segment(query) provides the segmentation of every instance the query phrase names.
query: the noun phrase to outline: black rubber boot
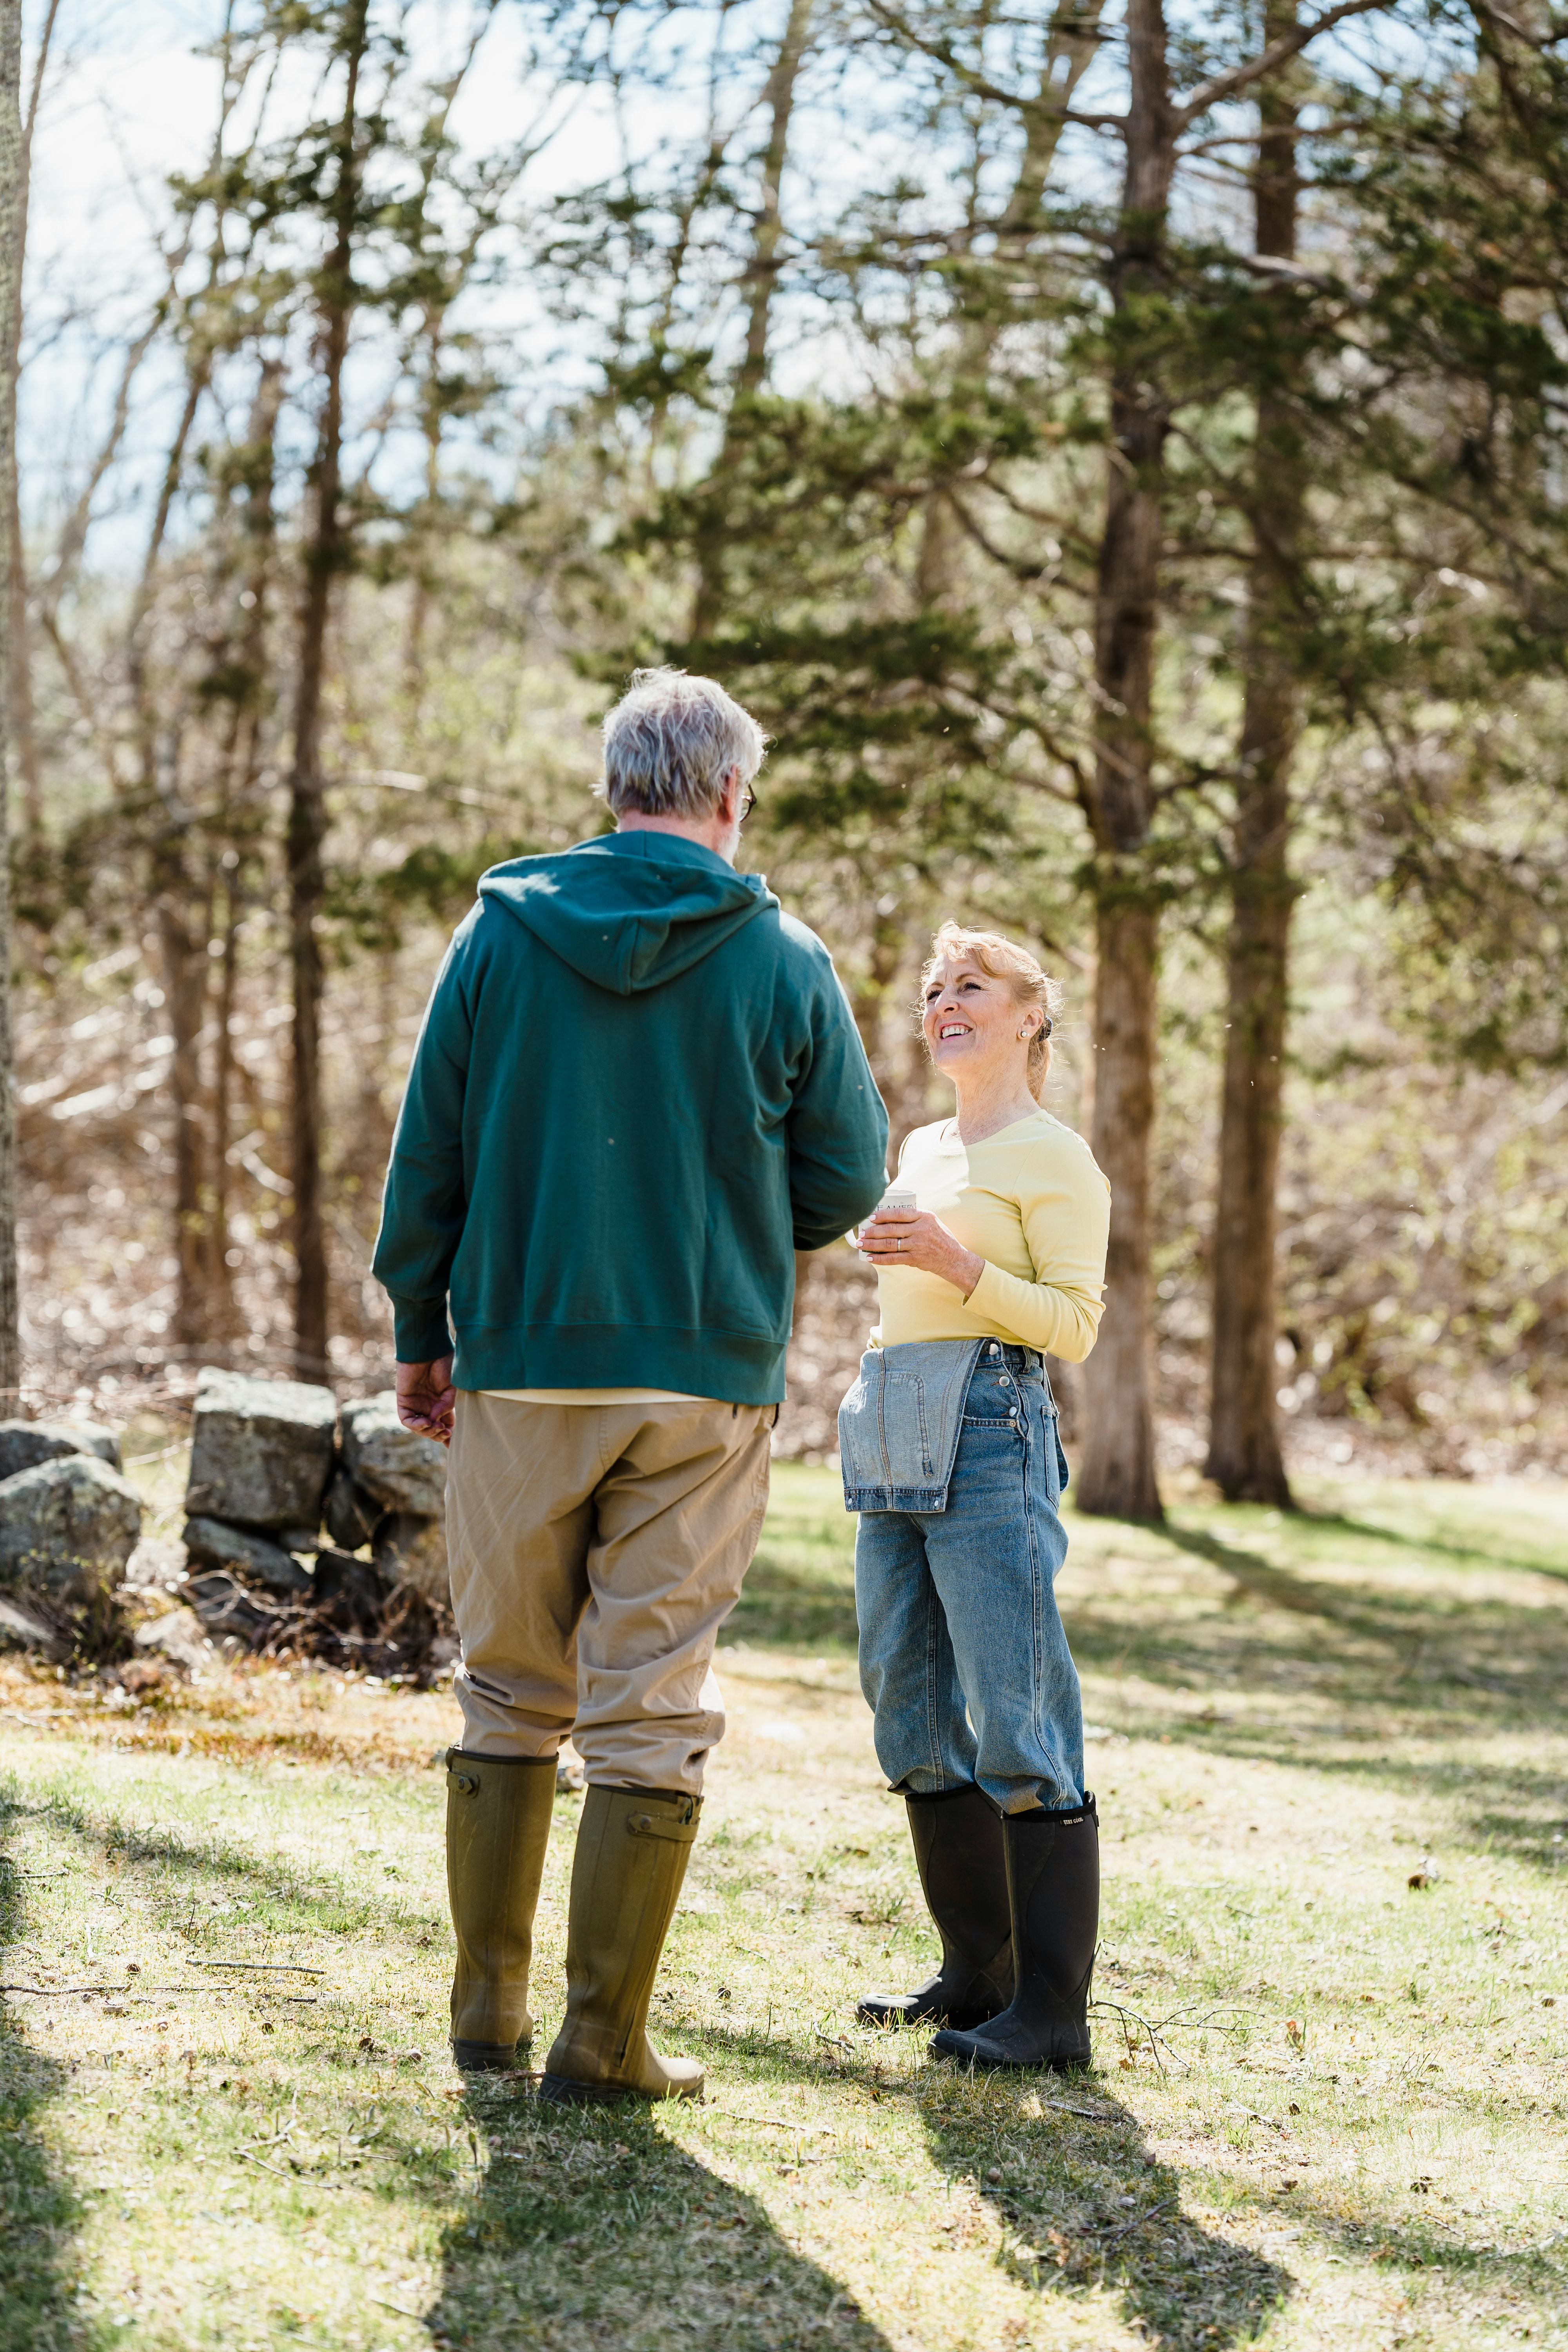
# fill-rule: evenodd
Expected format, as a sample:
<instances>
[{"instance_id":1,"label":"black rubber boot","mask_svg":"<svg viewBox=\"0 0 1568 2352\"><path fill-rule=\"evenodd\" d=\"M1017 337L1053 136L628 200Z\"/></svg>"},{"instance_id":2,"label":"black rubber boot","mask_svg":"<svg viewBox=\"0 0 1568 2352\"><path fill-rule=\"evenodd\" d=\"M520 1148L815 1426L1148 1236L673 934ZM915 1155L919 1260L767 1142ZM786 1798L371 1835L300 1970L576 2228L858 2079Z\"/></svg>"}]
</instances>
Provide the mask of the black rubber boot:
<instances>
[{"instance_id":1,"label":"black rubber boot","mask_svg":"<svg viewBox=\"0 0 1568 2352\"><path fill-rule=\"evenodd\" d=\"M942 1940L942 1960L937 1976L910 1994L871 1994L858 2003L857 2017L864 2023L901 2027L932 2023L958 2028L978 2025L1006 2008L1014 1990L1005 1861L1001 1818L981 1790L973 1783L957 1790L905 1799L921 1888Z\"/></svg>"},{"instance_id":2,"label":"black rubber boot","mask_svg":"<svg viewBox=\"0 0 1568 2352\"><path fill-rule=\"evenodd\" d=\"M932 2050L976 2068L1047 2068L1063 2071L1090 2063L1088 2005L1098 1933L1100 1878L1096 1800L1087 1793L1081 1807L1070 1811L1038 1811L1006 1818L1003 1823L1017 1987L1010 2007L976 2031L943 2031L933 2038Z\"/></svg>"}]
</instances>

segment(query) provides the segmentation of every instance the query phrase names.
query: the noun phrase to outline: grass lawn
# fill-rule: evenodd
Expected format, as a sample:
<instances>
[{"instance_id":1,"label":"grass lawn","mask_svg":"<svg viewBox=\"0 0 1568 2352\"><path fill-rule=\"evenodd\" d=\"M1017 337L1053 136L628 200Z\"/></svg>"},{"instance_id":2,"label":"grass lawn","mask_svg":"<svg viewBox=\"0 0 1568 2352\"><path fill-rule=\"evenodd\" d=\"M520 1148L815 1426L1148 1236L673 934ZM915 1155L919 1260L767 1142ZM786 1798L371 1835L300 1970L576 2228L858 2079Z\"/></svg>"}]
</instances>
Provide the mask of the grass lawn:
<instances>
[{"instance_id":1,"label":"grass lawn","mask_svg":"<svg viewBox=\"0 0 1568 2352\"><path fill-rule=\"evenodd\" d=\"M1406 2347L1568 2345L1568 1497L1561 1488L1335 1484L1301 1517L1181 1501L1161 1534L1077 1520L1061 1598L1084 1677L1107 1870L1095 2070L1085 2077L963 2080L927 2054L927 2036L867 2036L853 2022L858 1989L912 1981L931 1951L898 1802L882 1793L854 1673L849 1531L831 1473L784 1466L756 1567L719 1662L731 1713L655 2009L663 2042L708 2063L706 2105L583 2115L536 2106L524 2080L465 2089L447 2058L440 1749L458 1729L452 1700L310 1673L221 1666L150 1706L0 1662L0 1975L9 1988L0 2027L0 2343L10 2352L73 2347L552 2347L552 2352L945 2352L1132 2347ZM537 1986L541 2056L560 2015L563 1906L577 1797L563 1795L542 1908ZM162 1462L149 1489L171 1496L179 1465Z\"/></svg>"}]
</instances>

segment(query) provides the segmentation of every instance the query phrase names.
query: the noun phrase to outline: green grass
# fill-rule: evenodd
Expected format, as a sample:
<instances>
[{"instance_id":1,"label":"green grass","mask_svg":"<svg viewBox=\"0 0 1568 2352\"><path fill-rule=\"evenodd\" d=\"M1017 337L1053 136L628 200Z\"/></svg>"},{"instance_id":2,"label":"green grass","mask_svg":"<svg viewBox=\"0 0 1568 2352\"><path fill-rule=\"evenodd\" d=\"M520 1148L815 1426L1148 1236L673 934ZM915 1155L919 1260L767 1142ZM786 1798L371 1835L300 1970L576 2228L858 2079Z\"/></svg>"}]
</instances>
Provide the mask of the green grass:
<instances>
[{"instance_id":1,"label":"green grass","mask_svg":"<svg viewBox=\"0 0 1568 2352\"><path fill-rule=\"evenodd\" d=\"M829 1474L783 1467L760 1557L719 1662L731 1715L655 2011L659 2036L709 2065L705 2105L582 2116L538 2108L523 2083L465 2088L447 2060L439 1749L456 1728L450 1698L227 1665L140 1706L0 1663L0 1922L7 1996L0 2041L0 2343L9 2351L191 2347L669 2352L936 2352L1266 2344L1276 2351L1568 2344L1564 1857L1568 1855L1568 1511L1562 1489L1335 1484L1300 1517L1183 1499L1162 1532L1078 1520L1061 1597L1084 1677L1107 1870L1095 2070L1088 2078L963 2082L927 2054L926 2037L863 2036L852 2018L858 1988L910 1980L931 1950L898 1805L881 1792L854 1672L848 1528ZM574 1798L563 1796L542 1908L537 1995L542 2050L556 2021ZM322 1971L297 1977L200 1965L242 1959Z\"/></svg>"}]
</instances>

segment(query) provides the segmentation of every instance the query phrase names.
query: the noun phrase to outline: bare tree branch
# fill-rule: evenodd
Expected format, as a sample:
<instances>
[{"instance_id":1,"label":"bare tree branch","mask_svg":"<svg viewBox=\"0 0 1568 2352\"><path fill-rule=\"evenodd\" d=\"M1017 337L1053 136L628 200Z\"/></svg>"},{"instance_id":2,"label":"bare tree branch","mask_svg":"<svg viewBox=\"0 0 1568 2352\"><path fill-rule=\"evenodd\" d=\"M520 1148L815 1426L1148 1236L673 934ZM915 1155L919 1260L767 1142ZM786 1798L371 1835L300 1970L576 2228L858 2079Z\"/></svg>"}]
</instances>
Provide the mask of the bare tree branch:
<instances>
[{"instance_id":1,"label":"bare tree branch","mask_svg":"<svg viewBox=\"0 0 1568 2352\"><path fill-rule=\"evenodd\" d=\"M873 14L903 41L943 66L975 94L1025 114L1045 113L1064 122L1087 129L1122 131L1125 118L1118 114L1089 114L1066 107L1044 93L1035 98L1002 87L959 58L949 42L922 36L883 0L868 0Z\"/></svg>"},{"instance_id":2,"label":"bare tree branch","mask_svg":"<svg viewBox=\"0 0 1568 2352\"><path fill-rule=\"evenodd\" d=\"M1299 25L1268 44L1251 59L1245 60L1201 85L1173 112L1178 133L1222 100L1238 95L1307 47L1319 36L1342 21L1386 8L1389 0L1337 0L1337 4L1306 24Z\"/></svg>"}]
</instances>

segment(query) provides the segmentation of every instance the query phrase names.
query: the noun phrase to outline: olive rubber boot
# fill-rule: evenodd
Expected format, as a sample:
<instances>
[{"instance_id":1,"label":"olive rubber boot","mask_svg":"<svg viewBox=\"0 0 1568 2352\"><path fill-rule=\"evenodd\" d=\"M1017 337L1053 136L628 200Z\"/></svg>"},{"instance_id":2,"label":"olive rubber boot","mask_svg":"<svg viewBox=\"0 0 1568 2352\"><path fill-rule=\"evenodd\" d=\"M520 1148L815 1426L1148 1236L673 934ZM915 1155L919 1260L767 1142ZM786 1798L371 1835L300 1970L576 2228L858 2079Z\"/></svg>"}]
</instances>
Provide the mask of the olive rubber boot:
<instances>
[{"instance_id":1,"label":"olive rubber boot","mask_svg":"<svg viewBox=\"0 0 1568 2352\"><path fill-rule=\"evenodd\" d=\"M1003 1823L1012 1921L1016 1988L1011 2006L989 2023L971 2032L945 2031L933 2037L932 2050L975 2068L1050 2068L1060 2072L1090 2063L1088 2006L1098 1932L1100 1875L1096 1800L1087 1793L1080 1807L1067 1811L1037 1811L1007 1817Z\"/></svg>"},{"instance_id":2,"label":"olive rubber boot","mask_svg":"<svg viewBox=\"0 0 1568 2352\"><path fill-rule=\"evenodd\" d=\"M858 2002L857 2016L862 2023L903 2027L931 2023L960 2029L977 2026L1006 2009L1015 1990L1003 1825L997 1810L973 1783L931 1795L907 1795L905 1801L917 1865L927 1904L941 1937L943 1957L937 1976L910 1994L870 1994Z\"/></svg>"},{"instance_id":3,"label":"olive rubber boot","mask_svg":"<svg viewBox=\"0 0 1568 2352\"><path fill-rule=\"evenodd\" d=\"M701 1800L682 1792L590 1785L580 1819L573 1871L566 1957L568 2011L547 2060L539 2096L556 2102L701 2096L704 2077L695 2061L662 2058L650 2047L645 2030L654 1980L697 1832Z\"/></svg>"},{"instance_id":4,"label":"olive rubber boot","mask_svg":"<svg viewBox=\"0 0 1568 2352\"><path fill-rule=\"evenodd\" d=\"M451 2000L452 2046L457 2065L465 2072L508 2071L515 2064L517 2047L531 2040L532 2021L527 2004L532 1928L552 1815L557 1759L490 1757L454 1748L447 1752L447 1845L448 1891L458 1949Z\"/></svg>"}]
</instances>

